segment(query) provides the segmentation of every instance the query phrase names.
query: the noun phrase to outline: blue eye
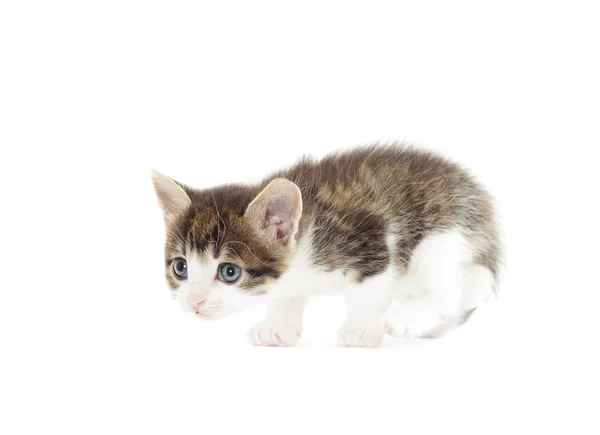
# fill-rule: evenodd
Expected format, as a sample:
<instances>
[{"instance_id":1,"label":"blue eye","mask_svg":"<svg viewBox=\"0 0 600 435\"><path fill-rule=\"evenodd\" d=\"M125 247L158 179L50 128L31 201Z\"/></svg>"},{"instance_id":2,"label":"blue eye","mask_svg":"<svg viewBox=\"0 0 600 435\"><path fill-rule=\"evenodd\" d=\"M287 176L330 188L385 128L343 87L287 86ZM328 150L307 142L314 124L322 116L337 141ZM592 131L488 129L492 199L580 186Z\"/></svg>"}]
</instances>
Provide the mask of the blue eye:
<instances>
[{"instance_id":1,"label":"blue eye","mask_svg":"<svg viewBox=\"0 0 600 435\"><path fill-rule=\"evenodd\" d=\"M241 274L241 269L237 266L233 264L229 263L224 263L219 266L218 271L218 279L223 282L230 284L234 283L240 278Z\"/></svg>"},{"instance_id":2,"label":"blue eye","mask_svg":"<svg viewBox=\"0 0 600 435\"><path fill-rule=\"evenodd\" d=\"M187 277L187 264L185 259L179 258L174 260L172 264L172 268L173 272L177 279L181 280L185 280Z\"/></svg>"}]
</instances>

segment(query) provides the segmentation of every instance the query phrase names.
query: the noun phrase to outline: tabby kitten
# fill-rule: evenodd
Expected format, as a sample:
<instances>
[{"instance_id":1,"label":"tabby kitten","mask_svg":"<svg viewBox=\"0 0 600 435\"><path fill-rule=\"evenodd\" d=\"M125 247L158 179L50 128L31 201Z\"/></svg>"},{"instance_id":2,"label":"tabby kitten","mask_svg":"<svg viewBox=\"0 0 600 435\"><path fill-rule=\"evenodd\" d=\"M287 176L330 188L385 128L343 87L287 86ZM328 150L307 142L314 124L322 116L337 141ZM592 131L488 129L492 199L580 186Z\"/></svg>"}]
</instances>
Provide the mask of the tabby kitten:
<instances>
[{"instance_id":1,"label":"tabby kitten","mask_svg":"<svg viewBox=\"0 0 600 435\"><path fill-rule=\"evenodd\" d=\"M267 317L249 331L249 339L257 346L291 346L301 337L303 309L308 297L329 292L342 292L348 305L348 317L337 333L339 345L375 347L381 343L384 332L394 337L435 337L464 322L476 307L495 291L499 262L500 246L492 199L464 169L434 154L399 145L365 147L330 155L318 161L306 157L292 167L272 174L257 185L229 185L200 190L189 188L153 170L152 178L166 224L166 278L174 296L185 310L202 317L222 317L258 303L267 303Z\"/></svg>"}]
</instances>

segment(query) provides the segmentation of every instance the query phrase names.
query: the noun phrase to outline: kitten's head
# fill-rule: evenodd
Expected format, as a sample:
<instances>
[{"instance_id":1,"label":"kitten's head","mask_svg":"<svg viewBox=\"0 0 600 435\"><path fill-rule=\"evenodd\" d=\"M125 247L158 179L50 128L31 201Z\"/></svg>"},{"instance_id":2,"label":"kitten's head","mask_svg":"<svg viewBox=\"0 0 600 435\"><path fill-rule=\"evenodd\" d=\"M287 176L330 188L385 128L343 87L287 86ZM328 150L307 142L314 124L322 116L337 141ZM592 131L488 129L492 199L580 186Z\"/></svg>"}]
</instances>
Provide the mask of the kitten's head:
<instances>
[{"instance_id":1,"label":"kitten's head","mask_svg":"<svg viewBox=\"0 0 600 435\"><path fill-rule=\"evenodd\" d=\"M283 179L275 179L261 189L238 185L231 185L203 191L191 189L153 170L152 178L160 206L163 211L166 231L165 257L166 279L174 297L186 311L193 312L206 317L223 317L259 302L283 273L294 253L299 222L302 212L302 200L300 190L293 182Z\"/></svg>"}]
</instances>

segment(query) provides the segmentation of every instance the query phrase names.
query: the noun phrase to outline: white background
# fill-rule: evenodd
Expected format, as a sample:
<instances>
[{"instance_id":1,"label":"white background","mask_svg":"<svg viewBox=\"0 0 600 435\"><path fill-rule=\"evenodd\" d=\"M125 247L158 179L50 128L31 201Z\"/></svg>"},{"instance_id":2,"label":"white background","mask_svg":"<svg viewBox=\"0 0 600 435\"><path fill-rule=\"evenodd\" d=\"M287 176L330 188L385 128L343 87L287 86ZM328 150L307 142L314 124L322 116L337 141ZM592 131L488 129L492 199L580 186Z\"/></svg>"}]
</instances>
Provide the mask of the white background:
<instances>
[{"instance_id":1,"label":"white background","mask_svg":"<svg viewBox=\"0 0 600 435\"><path fill-rule=\"evenodd\" d=\"M1 191L0 432L4 434L39 433L261 433L265 434L334 433L598 433L598 245L598 165L595 152L600 144L599 15L592 1L414 2L285 2L71 1L36 2L7 0L0 4L0 187ZM382 349L337 349L334 335L345 314L342 299L316 299L308 306L304 338L297 349L254 348L245 342L244 331L260 318L261 308L213 324L184 314L168 295L163 276L163 222L148 175L151 166L197 188L235 181L253 181L307 153L316 155L369 142L406 139L433 148L471 167L499 200L508 247L507 268L498 302L483 307L462 329L439 341L406 344L387 338Z\"/></svg>"}]
</instances>

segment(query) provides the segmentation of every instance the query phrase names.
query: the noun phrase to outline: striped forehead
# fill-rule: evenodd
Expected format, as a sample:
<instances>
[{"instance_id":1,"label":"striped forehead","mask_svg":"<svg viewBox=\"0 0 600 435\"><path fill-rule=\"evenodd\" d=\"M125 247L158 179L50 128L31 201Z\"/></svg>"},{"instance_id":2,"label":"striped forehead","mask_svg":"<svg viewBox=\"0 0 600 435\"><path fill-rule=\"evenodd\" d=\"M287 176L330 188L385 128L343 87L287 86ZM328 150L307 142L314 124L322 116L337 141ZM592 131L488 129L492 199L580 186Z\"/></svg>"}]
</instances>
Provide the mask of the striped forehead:
<instances>
[{"instance_id":1,"label":"striped forehead","mask_svg":"<svg viewBox=\"0 0 600 435\"><path fill-rule=\"evenodd\" d=\"M201 220L197 217L187 216L187 219L181 219L177 222L174 222L169 231L170 244L174 250L186 256L195 253L201 255L209 253L215 256L218 254L220 244L227 230L227 226L224 222L211 219L209 215L204 215Z\"/></svg>"}]
</instances>

